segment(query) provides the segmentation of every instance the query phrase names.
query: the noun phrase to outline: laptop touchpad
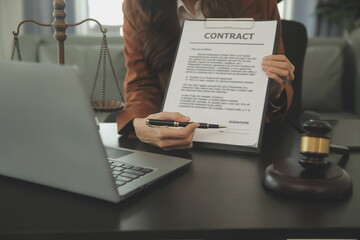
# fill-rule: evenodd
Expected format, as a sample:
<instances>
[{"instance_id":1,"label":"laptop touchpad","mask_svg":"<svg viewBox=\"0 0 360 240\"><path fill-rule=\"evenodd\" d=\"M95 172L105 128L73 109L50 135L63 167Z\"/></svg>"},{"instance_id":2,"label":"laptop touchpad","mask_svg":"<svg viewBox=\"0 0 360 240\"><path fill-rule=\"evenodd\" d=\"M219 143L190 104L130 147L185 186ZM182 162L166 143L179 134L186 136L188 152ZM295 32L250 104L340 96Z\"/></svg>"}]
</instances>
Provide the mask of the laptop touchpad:
<instances>
[{"instance_id":1,"label":"laptop touchpad","mask_svg":"<svg viewBox=\"0 0 360 240\"><path fill-rule=\"evenodd\" d=\"M115 159L120 158L133 153L133 152L120 149L109 148L105 147L106 153L108 158Z\"/></svg>"}]
</instances>

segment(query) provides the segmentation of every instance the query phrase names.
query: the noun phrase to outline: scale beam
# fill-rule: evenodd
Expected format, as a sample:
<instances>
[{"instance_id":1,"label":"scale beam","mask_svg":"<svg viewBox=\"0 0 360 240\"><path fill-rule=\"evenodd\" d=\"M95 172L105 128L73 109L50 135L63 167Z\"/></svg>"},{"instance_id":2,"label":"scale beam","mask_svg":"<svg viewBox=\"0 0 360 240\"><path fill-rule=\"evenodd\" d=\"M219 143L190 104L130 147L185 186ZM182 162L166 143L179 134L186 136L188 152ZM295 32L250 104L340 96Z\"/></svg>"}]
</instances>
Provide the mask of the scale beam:
<instances>
[{"instance_id":1,"label":"scale beam","mask_svg":"<svg viewBox=\"0 0 360 240\"><path fill-rule=\"evenodd\" d=\"M72 27L77 26L90 21L94 22L100 27L100 32L105 33L107 32L107 29L102 27L102 25L96 20L91 18L85 19L77 23L71 24L67 24L65 19L67 15L65 10L66 4L65 0L54 0L53 3L54 10L53 13L54 21L50 24L46 24L38 22L32 19L27 19L20 22L17 27L17 31L12 34L17 37L19 34L21 25L29 22L34 23L40 26L51 27L54 29L54 37L56 41L57 39L58 45L58 63L62 65L65 64L65 55L64 51L65 51L64 43L67 38L66 31L68 27Z\"/></svg>"}]
</instances>

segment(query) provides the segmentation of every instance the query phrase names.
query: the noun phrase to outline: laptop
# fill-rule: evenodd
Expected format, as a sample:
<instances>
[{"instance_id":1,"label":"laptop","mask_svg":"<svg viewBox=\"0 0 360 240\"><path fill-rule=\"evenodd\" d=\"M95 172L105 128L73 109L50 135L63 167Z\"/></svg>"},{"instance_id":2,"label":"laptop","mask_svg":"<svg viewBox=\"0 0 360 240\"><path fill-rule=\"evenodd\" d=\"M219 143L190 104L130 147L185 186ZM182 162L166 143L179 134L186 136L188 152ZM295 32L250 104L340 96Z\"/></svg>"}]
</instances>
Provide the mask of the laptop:
<instances>
[{"instance_id":1,"label":"laptop","mask_svg":"<svg viewBox=\"0 0 360 240\"><path fill-rule=\"evenodd\" d=\"M180 168L188 165L191 161L187 159L121 148L108 148L103 146L88 95L84 90L80 82L79 73L76 67L45 64L17 62L0 62L0 109L2 113L0 119L0 174L6 176L52 187L113 202L119 202L155 181Z\"/></svg>"}]
</instances>

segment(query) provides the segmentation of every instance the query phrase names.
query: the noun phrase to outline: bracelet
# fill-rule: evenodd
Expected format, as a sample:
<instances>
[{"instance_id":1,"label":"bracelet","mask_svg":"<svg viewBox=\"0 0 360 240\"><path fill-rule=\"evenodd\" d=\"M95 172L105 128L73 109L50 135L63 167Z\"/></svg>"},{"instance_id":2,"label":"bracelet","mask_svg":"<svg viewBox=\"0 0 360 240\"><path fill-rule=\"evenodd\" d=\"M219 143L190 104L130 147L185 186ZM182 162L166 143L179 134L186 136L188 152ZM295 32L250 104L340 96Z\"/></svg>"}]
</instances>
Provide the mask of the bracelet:
<instances>
[{"instance_id":1,"label":"bracelet","mask_svg":"<svg viewBox=\"0 0 360 240\"><path fill-rule=\"evenodd\" d=\"M286 95L285 91L283 91L280 96L278 100L277 98L277 102L281 102L283 104L278 105L278 104L273 103L271 99L269 100L270 108L270 109L272 113L276 113L283 109L286 104Z\"/></svg>"},{"instance_id":2,"label":"bracelet","mask_svg":"<svg viewBox=\"0 0 360 240\"><path fill-rule=\"evenodd\" d=\"M271 112L274 113L279 112L285 105L285 103L279 106L276 106L270 99Z\"/></svg>"}]
</instances>

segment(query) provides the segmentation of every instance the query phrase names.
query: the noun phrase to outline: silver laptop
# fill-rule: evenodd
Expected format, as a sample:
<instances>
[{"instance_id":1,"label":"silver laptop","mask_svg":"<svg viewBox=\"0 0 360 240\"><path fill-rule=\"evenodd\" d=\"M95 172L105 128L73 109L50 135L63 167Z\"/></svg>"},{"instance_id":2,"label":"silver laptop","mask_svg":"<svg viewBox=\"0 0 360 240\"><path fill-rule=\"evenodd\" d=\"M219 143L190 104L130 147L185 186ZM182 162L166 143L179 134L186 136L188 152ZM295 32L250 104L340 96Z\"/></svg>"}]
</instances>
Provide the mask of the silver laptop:
<instances>
[{"instance_id":1,"label":"silver laptop","mask_svg":"<svg viewBox=\"0 0 360 240\"><path fill-rule=\"evenodd\" d=\"M0 174L81 194L114 202L118 202L162 177L190 163L190 160L186 159L121 148L105 148L102 143L88 97L80 83L78 71L75 67L30 63L8 62L0 62Z\"/></svg>"}]
</instances>

